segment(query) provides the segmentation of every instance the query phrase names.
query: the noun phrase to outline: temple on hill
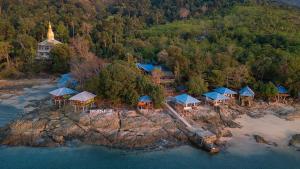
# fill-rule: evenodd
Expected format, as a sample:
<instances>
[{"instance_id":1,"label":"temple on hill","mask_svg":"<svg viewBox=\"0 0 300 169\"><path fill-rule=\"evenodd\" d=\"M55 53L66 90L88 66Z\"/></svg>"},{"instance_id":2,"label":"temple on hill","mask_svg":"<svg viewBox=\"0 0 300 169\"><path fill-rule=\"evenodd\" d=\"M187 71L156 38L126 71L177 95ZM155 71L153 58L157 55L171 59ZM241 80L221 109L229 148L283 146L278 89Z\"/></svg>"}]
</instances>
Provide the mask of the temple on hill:
<instances>
[{"instance_id":1,"label":"temple on hill","mask_svg":"<svg viewBox=\"0 0 300 169\"><path fill-rule=\"evenodd\" d=\"M52 29L51 23L49 22L48 28L47 39L42 42L38 43L37 55L36 59L50 59L50 52L53 47L58 44L61 44L61 42L60 42L56 40L55 41L54 33Z\"/></svg>"}]
</instances>

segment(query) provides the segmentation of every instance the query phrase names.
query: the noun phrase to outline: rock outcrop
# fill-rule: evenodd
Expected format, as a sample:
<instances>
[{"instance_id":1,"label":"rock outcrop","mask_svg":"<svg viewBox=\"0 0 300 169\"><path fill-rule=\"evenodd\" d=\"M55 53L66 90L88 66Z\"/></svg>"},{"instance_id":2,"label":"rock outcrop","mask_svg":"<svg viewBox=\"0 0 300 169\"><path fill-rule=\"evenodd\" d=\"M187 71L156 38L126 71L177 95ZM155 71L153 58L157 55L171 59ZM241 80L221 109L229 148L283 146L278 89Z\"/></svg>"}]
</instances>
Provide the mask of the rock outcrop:
<instances>
[{"instance_id":1,"label":"rock outcrop","mask_svg":"<svg viewBox=\"0 0 300 169\"><path fill-rule=\"evenodd\" d=\"M297 135L293 135L289 142L289 145L297 148L300 148L300 134L295 134Z\"/></svg>"},{"instance_id":2,"label":"rock outcrop","mask_svg":"<svg viewBox=\"0 0 300 169\"><path fill-rule=\"evenodd\" d=\"M161 146L172 146L186 142L187 138L181 130L177 128L176 124L171 117L162 111L154 111L145 115L135 111L117 110L106 112L104 112L94 116L84 113L81 114L73 112L69 110L62 111L56 111L40 113L34 115L30 114L23 118L12 123L5 128L2 133L0 138L1 144L13 146L19 145L32 146L57 146L66 145L74 140L79 141L84 144L103 145L111 147L124 148L153 148Z\"/></svg>"}]
</instances>

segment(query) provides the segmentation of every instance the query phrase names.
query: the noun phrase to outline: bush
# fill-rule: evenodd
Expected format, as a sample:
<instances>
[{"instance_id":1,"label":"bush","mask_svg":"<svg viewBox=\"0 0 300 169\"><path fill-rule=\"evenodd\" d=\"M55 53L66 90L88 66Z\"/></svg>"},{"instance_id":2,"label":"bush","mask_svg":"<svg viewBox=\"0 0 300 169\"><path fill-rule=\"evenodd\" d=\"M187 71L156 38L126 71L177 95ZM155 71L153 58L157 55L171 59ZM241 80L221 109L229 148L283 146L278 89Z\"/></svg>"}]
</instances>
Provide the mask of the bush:
<instances>
[{"instance_id":1,"label":"bush","mask_svg":"<svg viewBox=\"0 0 300 169\"><path fill-rule=\"evenodd\" d=\"M0 73L0 77L6 79L16 79L21 77L22 76L22 72L21 74L15 67L9 67L11 68L6 68L1 71Z\"/></svg>"},{"instance_id":2,"label":"bush","mask_svg":"<svg viewBox=\"0 0 300 169\"><path fill-rule=\"evenodd\" d=\"M134 66L122 61L115 61L102 70L97 78L93 78L87 82L86 86L88 90L96 92L100 96L106 99L108 99L115 103L125 103L129 105L136 105L140 96L144 95L148 95L152 97L155 106L160 107L164 99L163 90L158 86L153 83L149 78L145 76Z\"/></svg>"}]
</instances>

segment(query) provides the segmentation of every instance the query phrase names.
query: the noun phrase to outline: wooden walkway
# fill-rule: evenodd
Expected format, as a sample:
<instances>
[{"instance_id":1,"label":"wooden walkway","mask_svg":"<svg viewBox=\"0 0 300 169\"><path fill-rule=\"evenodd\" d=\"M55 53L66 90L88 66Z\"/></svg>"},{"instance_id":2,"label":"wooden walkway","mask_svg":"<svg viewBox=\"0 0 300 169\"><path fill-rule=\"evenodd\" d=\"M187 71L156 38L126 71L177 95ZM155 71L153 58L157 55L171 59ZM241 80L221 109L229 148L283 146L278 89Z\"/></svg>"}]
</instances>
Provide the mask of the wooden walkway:
<instances>
[{"instance_id":1,"label":"wooden walkway","mask_svg":"<svg viewBox=\"0 0 300 169\"><path fill-rule=\"evenodd\" d=\"M216 139L216 135L211 132L207 130L205 130L201 128L197 128L193 126L184 118L175 110L166 102L165 105L169 111L168 111L171 115L177 119L185 125L187 130L199 139L203 141L205 140L209 142L212 142L209 140L214 140Z\"/></svg>"},{"instance_id":2,"label":"wooden walkway","mask_svg":"<svg viewBox=\"0 0 300 169\"><path fill-rule=\"evenodd\" d=\"M169 112L170 114L171 112L171 115L175 117L179 120L184 124L185 124L186 127L191 130L195 130L195 128L185 119L181 116L167 103L165 103L165 106L168 108Z\"/></svg>"}]
</instances>

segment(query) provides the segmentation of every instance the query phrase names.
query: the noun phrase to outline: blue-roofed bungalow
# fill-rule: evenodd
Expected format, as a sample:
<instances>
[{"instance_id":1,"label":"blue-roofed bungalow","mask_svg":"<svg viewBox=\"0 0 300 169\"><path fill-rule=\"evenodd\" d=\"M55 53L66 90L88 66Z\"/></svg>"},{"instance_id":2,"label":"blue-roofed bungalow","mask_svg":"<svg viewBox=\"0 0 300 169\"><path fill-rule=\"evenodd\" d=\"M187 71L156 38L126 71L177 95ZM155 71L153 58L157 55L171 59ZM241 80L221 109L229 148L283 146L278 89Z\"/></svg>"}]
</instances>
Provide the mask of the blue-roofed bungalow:
<instances>
[{"instance_id":1,"label":"blue-roofed bungalow","mask_svg":"<svg viewBox=\"0 0 300 169\"><path fill-rule=\"evenodd\" d=\"M288 92L288 89L283 86L279 85L280 86L277 86L278 93L276 97L277 102L278 101L281 101L285 103L286 102L286 98L290 96Z\"/></svg>"},{"instance_id":2,"label":"blue-roofed bungalow","mask_svg":"<svg viewBox=\"0 0 300 169\"><path fill-rule=\"evenodd\" d=\"M146 96L141 96L138 101L138 109L152 109L153 107L153 102L150 96L144 95Z\"/></svg>"},{"instance_id":3,"label":"blue-roofed bungalow","mask_svg":"<svg viewBox=\"0 0 300 169\"><path fill-rule=\"evenodd\" d=\"M224 87L220 87L213 90L213 91L225 96L230 97L228 98L232 98L236 96L237 94L238 93L228 88Z\"/></svg>"},{"instance_id":4,"label":"blue-roofed bungalow","mask_svg":"<svg viewBox=\"0 0 300 169\"><path fill-rule=\"evenodd\" d=\"M213 92L209 92L202 95L205 97L206 102L207 102L215 106L226 102L226 100L229 100L230 98L226 96L224 96L224 95L214 91Z\"/></svg>"},{"instance_id":5,"label":"blue-roofed bungalow","mask_svg":"<svg viewBox=\"0 0 300 169\"><path fill-rule=\"evenodd\" d=\"M151 74L153 70L158 69L162 69L161 66L156 66L152 64L146 64L138 63L136 64L138 68L148 74Z\"/></svg>"},{"instance_id":6,"label":"blue-roofed bungalow","mask_svg":"<svg viewBox=\"0 0 300 169\"><path fill-rule=\"evenodd\" d=\"M78 81L74 79L72 75L70 74L72 73L69 73L61 75L61 77L59 78L57 86L60 87L69 87L74 88L78 85Z\"/></svg>"},{"instance_id":7,"label":"blue-roofed bungalow","mask_svg":"<svg viewBox=\"0 0 300 169\"><path fill-rule=\"evenodd\" d=\"M251 106L251 104L254 98L255 94L253 90L248 86L247 86L243 88L239 91L239 99L242 106Z\"/></svg>"},{"instance_id":8,"label":"blue-roofed bungalow","mask_svg":"<svg viewBox=\"0 0 300 169\"><path fill-rule=\"evenodd\" d=\"M176 108L182 108L184 110L188 110L198 106L200 102L199 100L187 94L180 94L182 95L175 96L173 99L174 103L175 101Z\"/></svg>"},{"instance_id":9,"label":"blue-roofed bungalow","mask_svg":"<svg viewBox=\"0 0 300 169\"><path fill-rule=\"evenodd\" d=\"M62 87L62 88L57 89L50 92L49 93L52 97L53 102L54 100L54 104L56 104L58 103L59 107L63 101L64 105L65 103L71 96L72 95L77 93L78 92L69 88Z\"/></svg>"}]
</instances>

